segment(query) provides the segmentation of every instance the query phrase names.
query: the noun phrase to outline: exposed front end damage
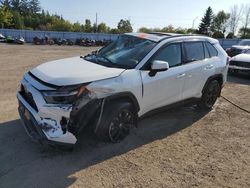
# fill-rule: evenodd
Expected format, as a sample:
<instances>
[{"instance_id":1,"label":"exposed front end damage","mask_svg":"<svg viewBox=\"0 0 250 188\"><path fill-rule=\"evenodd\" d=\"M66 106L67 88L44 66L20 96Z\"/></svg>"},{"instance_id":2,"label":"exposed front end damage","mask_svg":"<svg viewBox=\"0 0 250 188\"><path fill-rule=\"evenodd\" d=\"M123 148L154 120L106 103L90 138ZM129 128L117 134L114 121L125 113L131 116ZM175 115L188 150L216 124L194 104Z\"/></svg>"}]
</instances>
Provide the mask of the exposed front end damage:
<instances>
[{"instance_id":1,"label":"exposed front end damage","mask_svg":"<svg viewBox=\"0 0 250 188\"><path fill-rule=\"evenodd\" d=\"M91 97L83 95L71 104L52 104L47 102L46 99L40 89L48 91L54 91L55 89L47 86L39 82L34 78L27 73L21 83L21 90L17 93L17 97L19 104L19 108L18 108L21 119L28 134L32 139L37 141L41 143L51 143L71 145L76 143L77 139L76 137L82 128L86 126L93 118L98 113L103 100L102 99L98 99L94 96Z\"/></svg>"}]
</instances>

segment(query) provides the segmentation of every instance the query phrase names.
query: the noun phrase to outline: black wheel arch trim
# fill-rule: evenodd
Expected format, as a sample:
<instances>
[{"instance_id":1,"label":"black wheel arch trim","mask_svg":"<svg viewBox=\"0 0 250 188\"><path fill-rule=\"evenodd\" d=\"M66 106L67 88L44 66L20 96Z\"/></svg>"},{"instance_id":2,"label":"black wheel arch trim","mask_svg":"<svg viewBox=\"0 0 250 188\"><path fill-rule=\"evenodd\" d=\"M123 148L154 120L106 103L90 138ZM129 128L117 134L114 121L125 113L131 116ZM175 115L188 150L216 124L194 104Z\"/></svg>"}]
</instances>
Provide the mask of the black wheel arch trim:
<instances>
[{"instance_id":1,"label":"black wheel arch trim","mask_svg":"<svg viewBox=\"0 0 250 188\"><path fill-rule=\"evenodd\" d=\"M117 93L109 96L105 98L105 99L107 103L113 101L125 99L127 99L131 100L131 101L135 107L136 108L136 112L137 112L141 109L140 108L139 104L134 94L130 92L119 92L121 93Z\"/></svg>"}]
</instances>

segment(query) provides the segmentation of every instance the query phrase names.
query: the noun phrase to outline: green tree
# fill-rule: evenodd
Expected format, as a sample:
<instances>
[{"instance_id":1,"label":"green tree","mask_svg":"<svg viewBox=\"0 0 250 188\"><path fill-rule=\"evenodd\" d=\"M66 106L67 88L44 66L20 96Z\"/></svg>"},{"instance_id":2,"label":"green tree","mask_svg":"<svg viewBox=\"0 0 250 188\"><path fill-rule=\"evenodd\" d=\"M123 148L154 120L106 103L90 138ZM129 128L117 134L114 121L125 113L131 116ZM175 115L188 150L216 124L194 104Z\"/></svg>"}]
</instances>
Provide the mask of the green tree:
<instances>
[{"instance_id":1,"label":"green tree","mask_svg":"<svg viewBox=\"0 0 250 188\"><path fill-rule=\"evenodd\" d=\"M29 13L29 1L27 0L21 0L20 3L20 12L18 12L22 15L28 15Z\"/></svg>"},{"instance_id":2,"label":"green tree","mask_svg":"<svg viewBox=\"0 0 250 188\"><path fill-rule=\"evenodd\" d=\"M195 29L191 28L188 28L186 32L188 34L195 34L199 33L199 31Z\"/></svg>"},{"instance_id":3,"label":"green tree","mask_svg":"<svg viewBox=\"0 0 250 188\"><path fill-rule=\"evenodd\" d=\"M48 29L54 31L70 31L72 30L72 26L70 22L69 21L65 21L60 19L55 19L51 25Z\"/></svg>"},{"instance_id":4,"label":"green tree","mask_svg":"<svg viewBox=\"0 0 250 188\"><path fill-rule=\"evenodd\" d=\"M229 34L225 37L228 39L230 39L237 38L235 37L233 32L232 32L228 33Z\"/></svg>"},{"instance_id":5,"label":"green tree","mask_svg":"<svg viewBox=\"0 0 250 188\"><path fill-rule=\"evenodd\" d=\"M210 31L213 18L213 12L211 7L208 7L203 18L202 18L201 22L199 26L199 32L200 34L209 35Z\"/></svg>"},{"instance_id":6,"label":"green tree","mask_svg":"<svg viewBox=\"0 0 250 188\"><path fill-rule=\"evenodd\" d=\"M183 34L187 34L187 29L179 27L175 29L174 28L174 33Z\"/></svg>"},{"instance_id":7,"label":"green tree","mask_svg":"<svg viewBox=\"0 0 250 188\"><path fill-rule=\"evenodd\" d=\"M110 28L110 33L113 34L119 34L119 30L116 28L112 28L111 30Z\"/></svg>"},{"instance_id":8,"label":"green tree","mask_svg":"<svg viewBox=\"0 0 250 188\"><path fill-rule=\"evenodd\" d=\"M109 32L110 28L104 23L100 23L97 28L99 34L100 33L105 33Z\"/></svg>"},{"instance_id":9,"label":"green tree","mask_svg":"<svg viewBox=\"0 0 250 188\"><path fill-rule=\"evenodd\" d=\"M173 25L169 24L171 25L168 25L168 26L161 29L160 32L173 33L174 33L174 29Z\"/></svg>"},{"instance_id":10,"label":"green tree","mask_svg":"<svg viewBox=\"0 0 250 188\"><path fill-rule=\"evenodd\" d=\"M84 28L84 32L89 33L91 33L93 31L92 27L91 22L88 18L87 20L86 18Z\"/></svg>"},{"instance_id":11,"label":"green tree","mask_svg":"<svg viewBox=\"0 0 250 188\"><path fill-rule=\"evenodd\" d=\"M4 1L0 1L1 5L7 7L9 10L11 8L11 4L10 0L2 0Z\"/></svg>"},{"instance_id":12,"label":"green tree","mask_svg":"<svg viewBox=\"0 0 250 188\"><path fill-rule=\"evenodd\" d=\"M147 27L142 27L137 31L144 33L148 33L152 32L152 29L146 28Z\"/></svg>"},{"instance_id":13,"label":"green tree","mask_svg":"<svg viewBox=\"0 0 250 188\"><path fill-rule=\"evenodd\" d=\"M78 22L77 22L73 24L72 27L72 31L75 32L81 32L82 30L81 24Z\"/></svg>"},{"instance_id":14,"label":"green tree","mask_svg":"<svg viewBox=\"0 0 250 188\"><path fill-rule=\"evenodd\" d=\"M221 31L215 31L212 36L213 38L222 39L220 38L225 38L224 32L223 34Z\"/></svg>"},{"instance_id":15,"label":"green tree","mask_svg":"<svg viewBox=\"0 0 250 188\"><path fill-rule=\"evenodd\" d=\"M244 14L243 19L243 28L239 29L241 30L241 37L244 38L248 38L249 36L249 27L248 27L250 24L250 3L246 5L245 4L243 11Z\"/></svg>"},{"instance_id":16,"label":"green tree","mask_svg":"<svg viewBox=\"0 0 250 188\"><path fill-rule=\"evenodd\" d=\"M16 11L20 12L21 10L21 4L20 0L11 0L11 6L13 11Z\"/></svg>"},{"instance_id":17,"label":"green tree","mask_svg":"<svg viewBox=\"0 0 250 188\"><path fill-rule=\"evenodd\" d=\"M20 14L19 12L15 11L13 13L13 23L15 28L18 29L23 29L24 27L24 22L23 18Z\"/></svg>"},{"instance_id":18,"label":"green tree","mask_svg":"<svg viewBox=\"0 0 250 188\"><path fill-rule=\"evenodd\" d=\"M0 26L3 28L7 28L11 27L13 23L12 20L13 22L12 18L13 20L13 15L9 9L5 6L1 6L0 9Z\"/></svg>"},{"instance_id":19,"label":"green tree","mask_svg":"<svg viewBox=\"0 0 250 188\"><path fill-rule=\"evenodd\" d=\"M226 31L226 29L228 25L228 21L230 17L230 14L228 13L223 12L225 11L219 11L214 17L211 28L212 31L217 33L217 36L220 32L221 34L222 32L223 36Z\"/></svg>"},{"instance_id":20,"label":"green tree","mask_svg":"<svg viewBox=\"0 0 250 188\"><path fill-rule=\"evenodd\" d=\"M117 28L119 31L119 33L123 33L132 32L133 30L132 26L129 20L124 20L122 18L118 24Z\"/></svg>"},{"instance_id":21,"label":"green tree","mask_svg":"<svg viewBox=\"0 0 250 188\"><path fill-rule=\"evenodd\" d=\"M245 28L245 26L241 27L239 30L239 34L241 38L250 39L250 28Z\"/></svg>"},{"instance_id":22,"label":"green tree","mask_svg":"<svg viewBox=\"0 0 250 188\"><path fill-rule=\"evenodd\" d=\"M30 0L29 4L29 8L32 14L33 13L34 14L40 12L41 10L40 4L39 0Z\"/></svg>"}]
</instances>

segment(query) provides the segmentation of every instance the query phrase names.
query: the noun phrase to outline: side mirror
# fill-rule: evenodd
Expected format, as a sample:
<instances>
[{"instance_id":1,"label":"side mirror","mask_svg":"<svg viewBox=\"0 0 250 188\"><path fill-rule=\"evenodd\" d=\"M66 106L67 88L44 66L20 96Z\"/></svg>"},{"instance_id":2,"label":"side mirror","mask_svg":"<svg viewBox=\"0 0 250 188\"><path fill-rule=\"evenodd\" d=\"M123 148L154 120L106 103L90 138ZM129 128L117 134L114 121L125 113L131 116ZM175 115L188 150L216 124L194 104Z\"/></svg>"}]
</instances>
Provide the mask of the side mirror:
<instances>
[{"instance_id":1,"label":"side mirror","mask_svg":"<svg viewBox=\"0 0 250 188\"><path fill-rule=\"evenodd\" d=\"M169 69L169 66L168 62L157 60L155 60L151 65L151 71L149 72L149 76L155 76L157 72L160 72L165 71Z\"/></svg>"}]
</instances>

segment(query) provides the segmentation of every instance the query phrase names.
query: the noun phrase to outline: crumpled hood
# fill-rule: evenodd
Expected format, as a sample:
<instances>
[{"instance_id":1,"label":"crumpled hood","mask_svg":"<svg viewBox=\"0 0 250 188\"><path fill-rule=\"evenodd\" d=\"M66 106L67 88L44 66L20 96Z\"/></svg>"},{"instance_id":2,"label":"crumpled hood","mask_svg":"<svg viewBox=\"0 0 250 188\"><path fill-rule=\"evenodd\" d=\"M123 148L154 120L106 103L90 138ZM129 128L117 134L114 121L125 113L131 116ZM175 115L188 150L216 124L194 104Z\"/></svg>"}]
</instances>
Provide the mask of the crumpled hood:
<instances>
[{"instance_id":1,"label":"crumpled hood","mask_svg":"<svg viewBox=\"0 0 250 188\"><path fill-rule=\"evenodd\" d=\"M250 46L243 46L237 45L233 45L232 48L243 50L250 49Z\"/></svg>"},{"instance_id":2,"label":"crumpled hood","mask_svg":"<svg viewBox=\"0 0 250 188\"><path fill-rule=\"evenodd\" d=\"M47 83L59 86L72 85L90 82L99 80L106 79L119 76L125 69L111 68L103 66L90 62L87 61L82 58L78 57L72 57L74 58L70 58L53 61L42 64L38 66L32 70L31 71L32 74L41 80Z\"/></svg>"},{"instance_id":3,"label":"crumpled hood","mask_svg":"<svg viewBox=\"0 0 250 188\"><path fill-rule=\"evenodd\" d=\"M241 54L237 55L231 58L231 61L236 61L249 62L250 64L250 54Z\"/></svg>"}]
</instances>

